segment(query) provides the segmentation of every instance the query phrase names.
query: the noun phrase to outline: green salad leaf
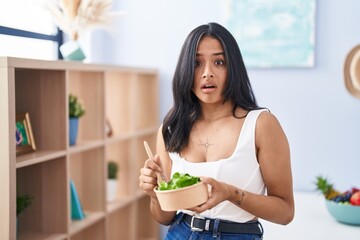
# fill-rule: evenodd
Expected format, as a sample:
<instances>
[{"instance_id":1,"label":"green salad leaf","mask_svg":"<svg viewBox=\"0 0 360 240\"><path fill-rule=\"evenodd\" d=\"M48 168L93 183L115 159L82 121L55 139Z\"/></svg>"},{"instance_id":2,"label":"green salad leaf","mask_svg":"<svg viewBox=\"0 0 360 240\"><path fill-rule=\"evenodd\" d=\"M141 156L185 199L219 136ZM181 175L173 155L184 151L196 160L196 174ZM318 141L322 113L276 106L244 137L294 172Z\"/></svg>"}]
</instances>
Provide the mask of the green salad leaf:
<instances>
[{"instance_id":1,"label":"green salad leaf","mask_svg":"<svg viewBox=\"0 0 360 240\"><path fill-rule=\"evenodd\" d=\"M195 176L192 176L187 173L182 173L176 172L175 174L174 172L172 179L168 182L161 182L159 186L158 185L158 190L171 190L181 188L195 184L199 182L200 182L200 178Z\"/></svg>"}]
</instances>

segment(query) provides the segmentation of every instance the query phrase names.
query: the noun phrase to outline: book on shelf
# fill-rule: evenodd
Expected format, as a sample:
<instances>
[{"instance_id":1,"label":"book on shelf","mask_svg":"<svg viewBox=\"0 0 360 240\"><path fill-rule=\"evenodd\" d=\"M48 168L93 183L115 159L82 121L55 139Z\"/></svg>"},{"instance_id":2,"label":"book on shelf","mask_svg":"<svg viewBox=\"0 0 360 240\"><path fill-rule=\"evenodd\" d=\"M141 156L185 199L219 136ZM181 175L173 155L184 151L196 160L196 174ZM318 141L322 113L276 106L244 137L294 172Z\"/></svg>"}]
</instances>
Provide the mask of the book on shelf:
<instances>
[{"instance_id":1,"label":"book on shelf","mask_svg":"<svg viewBox=\"0 0 360 240\"><path fill-rule=\"evenodd\" d=\"M82 208L80 200L78 196L74 182L71 179L70 181L71 200L71 218L74 220L81 220L85 218L85 215Z\"/></svg>"}]
</instances>

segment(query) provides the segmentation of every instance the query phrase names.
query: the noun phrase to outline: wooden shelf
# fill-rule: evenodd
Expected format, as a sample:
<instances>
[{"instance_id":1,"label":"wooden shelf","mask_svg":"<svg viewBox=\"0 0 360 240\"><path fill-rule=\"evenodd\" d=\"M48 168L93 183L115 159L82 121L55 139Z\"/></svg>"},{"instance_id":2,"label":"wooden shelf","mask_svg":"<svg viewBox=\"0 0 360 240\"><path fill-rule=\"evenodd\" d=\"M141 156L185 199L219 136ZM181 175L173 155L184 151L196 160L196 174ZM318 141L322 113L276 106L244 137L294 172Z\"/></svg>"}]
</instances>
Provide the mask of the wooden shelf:
<instances>
[{"instance_id":1,"label":"wooden shelf","mask_svg":"<svg viewBox=\"0 0 360 240\"><path fill-rule=\"evenodd\" d=\"M153 220L149 210L149 199L138 186L139 171L147 157L142 141L148 141L152 149L155 149L156 137L159 126L158 73L155 69L136 68L65 61L49 61L4 57L0 57L0 123L3 128L9 130L0 135L0 181L0 224L0 239L72 240L113 239L119 240L159 239L159 225ZM15 129L16 113L29 112L36 147L36 151L16 156ZM69 138L68 97L70 93L76 95L84 104L86 112L80 119L78 136L76 145L69 146ZM118 185L116 200L108 203L106 198L107 164L110 160L118 163L120 168L117 181ZM71 220L70 180L74 182L85 216L84 220ZM27 194L33 197L33 203L17 217L16 212L16 194ZM106 129L107 122L110 124L113 134L108 137Z\"/></svg>"},{"instance_id":2,"label":"wooden shelf","mask_svg":"<svg viewBox=\"0 0 360 240\"><path fill-rule=\"evenodd\" d=\"M61 151L42 150L38 150L35 152L30 153L17 157L16 160L16 168L19 168L43 162L57 158L66 156L66 152L65 150Z\"/></svg>"},{"instance_id":3,"label":"wooden shelf","mask_svg":"<svg viewBox=\"0 0 360 240\"><path fill-rule=\"evenodd\" d=\"M73 235L77 234L83 230L96 223L104 219L105 217L105 213L103 212L86 212L85 210L85 214L86 218L83 220L72 220L70 226L70 234Z\"/></svg>"},{"instance_id":4,"label":"wooden shelf","mask_svg":"<svg viewBox=\"0 0 360 240\"><path fill-rule=\"evenodd\" d=\"M17 239L20 240L24 239L29 240L45 240L49 239L56 240L63 240L67 239L67 235L65 234L54 234L42 233L30 231L22 231L19 235Z\"/></svg>"}]
</instances>

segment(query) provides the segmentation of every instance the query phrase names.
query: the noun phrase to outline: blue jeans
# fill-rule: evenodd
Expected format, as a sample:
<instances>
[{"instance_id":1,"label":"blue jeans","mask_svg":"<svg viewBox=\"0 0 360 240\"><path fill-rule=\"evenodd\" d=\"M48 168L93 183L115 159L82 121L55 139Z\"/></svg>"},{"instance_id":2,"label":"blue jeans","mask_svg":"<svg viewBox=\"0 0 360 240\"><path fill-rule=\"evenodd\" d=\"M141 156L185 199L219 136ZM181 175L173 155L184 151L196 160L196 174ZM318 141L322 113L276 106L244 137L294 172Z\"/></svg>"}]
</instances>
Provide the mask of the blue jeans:
<instances>
[{"instance_id":1,"label":"blue jeans","mask_svg":"<svg viewBox=\"0 0 360 240\"><path fill-rule=\"evenodd\" d=\"M168 230L168 232L164 240L260 240L264 238L255 234L250 234L230 233L219 233L215 234L212 232L207 231L199 232L193 232L190 227L188 223L182 221L183 214L179 213L175 218Z\"/></svg>"}]
</instances>

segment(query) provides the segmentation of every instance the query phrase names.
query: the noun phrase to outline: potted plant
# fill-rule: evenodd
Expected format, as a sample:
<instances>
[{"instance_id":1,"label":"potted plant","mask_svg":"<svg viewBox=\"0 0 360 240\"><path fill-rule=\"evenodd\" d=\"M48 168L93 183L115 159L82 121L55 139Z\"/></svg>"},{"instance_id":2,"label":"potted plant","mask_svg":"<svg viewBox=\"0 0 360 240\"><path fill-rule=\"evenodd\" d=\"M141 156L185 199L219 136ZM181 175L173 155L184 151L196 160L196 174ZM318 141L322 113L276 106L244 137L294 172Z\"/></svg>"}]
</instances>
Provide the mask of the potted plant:
<instances>
[{"instance_id":1,"label":"potted plant","mask_svg":"<svg viewBox=\"0 0 360 240\"><path fill-rule=\"evenodd\" d=\"M16 210L16 214L17 216L21 213L27 208L30 206L33 200L33 197L32 197L27 194L17 195Z\"/></svg>"},{"instance_id":2,"label":"potted plant","mask_svg":"<svg viewBox=\"0 0 360 240\"><path fill-rule=\"evenodd\" d=\"M30 206L33 200L33 197L32 197L27 194L21 194L23 195L18 195L16 201L16 216L18 217L24 210ZM18 224L16 222L16 228L18 228Z\"/></svg>"},{"instance_id":3,"label":"potted plant","mask_svg":"<svg viewBox=\"0 0 360 240\"><path fill-rule=\"evenodd\" d=\"M79 118L85 114L85 110L84 106L80 102L77 96L70 94L69 97L69 131L70 145L74 145L76 144L77 134L78 132Z\"/></svg>"},{"instance_id":4,"label":"potted plant","mask_svg":"<svg viewBox=\"0 0 360 240\"><path fill-rule=\"evenodd\" d=\"M108 167L108 171L107 188L107 201L110 202L114 201L116 198L117 191L118 187L118 183L117 179L118 175L119 167L118 163L115 161L111 160L107 162Z\"/></svg>"}]
</instances>

